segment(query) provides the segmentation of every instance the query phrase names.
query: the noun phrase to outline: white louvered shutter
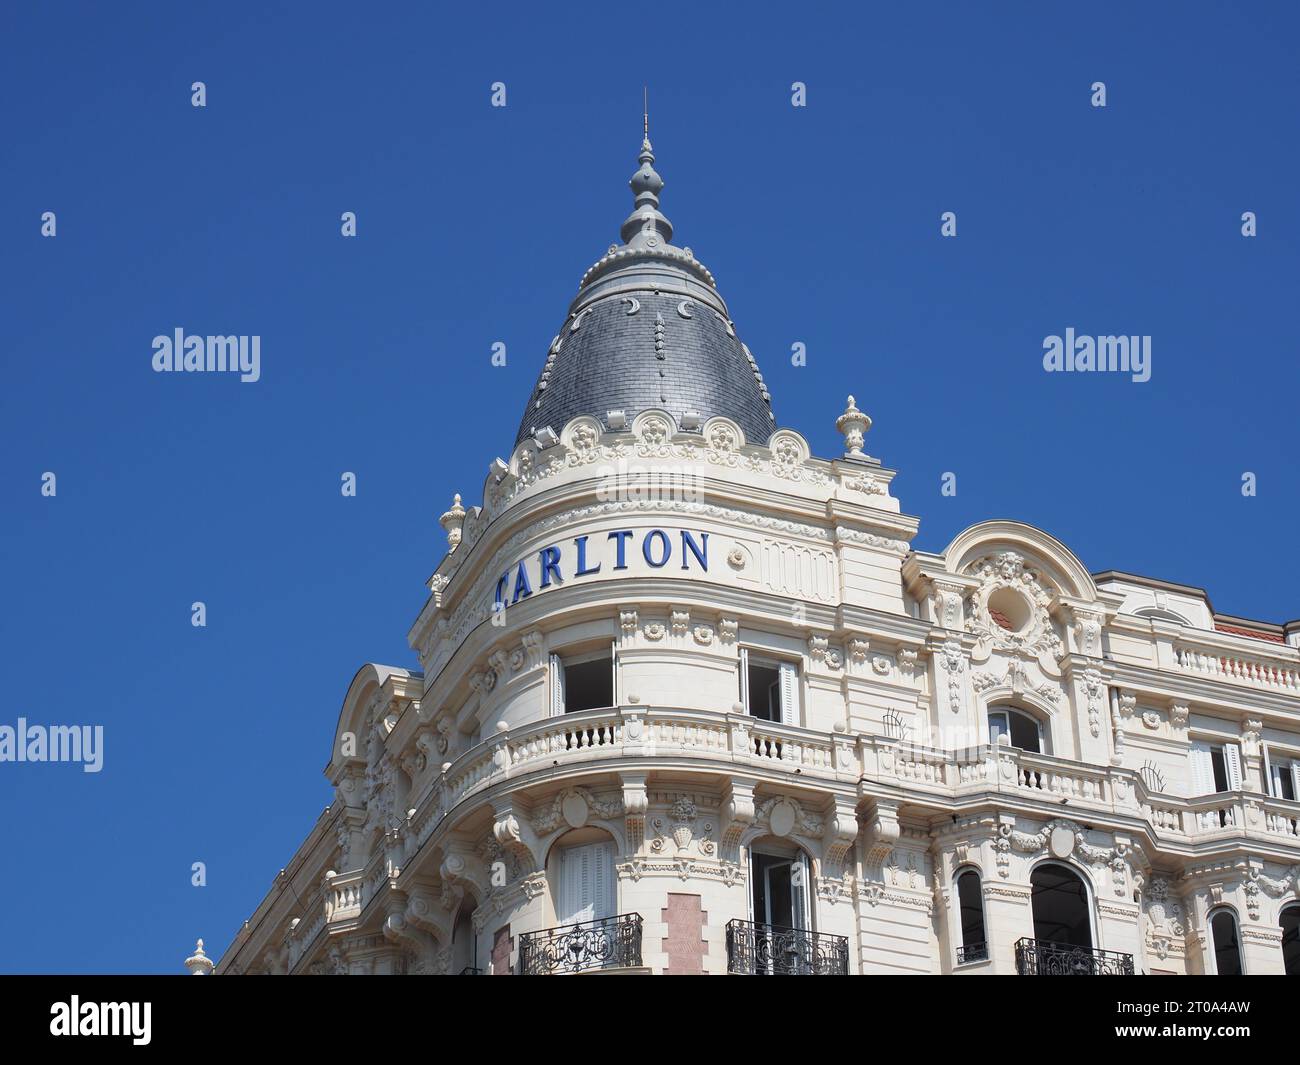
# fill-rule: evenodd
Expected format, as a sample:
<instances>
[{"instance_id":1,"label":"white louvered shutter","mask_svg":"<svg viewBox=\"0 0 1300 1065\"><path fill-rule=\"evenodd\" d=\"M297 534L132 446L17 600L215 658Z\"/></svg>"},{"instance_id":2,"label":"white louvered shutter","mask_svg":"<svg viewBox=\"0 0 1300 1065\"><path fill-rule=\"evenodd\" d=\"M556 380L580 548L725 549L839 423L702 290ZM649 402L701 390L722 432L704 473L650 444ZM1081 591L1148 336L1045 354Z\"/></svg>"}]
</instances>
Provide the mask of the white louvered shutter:
<instances>
[{"instance_id":1,"label":"white louvered shutter","mask_svg":"<svg viewBox=\"0 0 1300 1065\"><path fill-rule=\"evenodd\" d=\"M740 701L746 713L753 713L750 703L748 657L748 649L741 647L739 653L739 667Z\"/></svg>"},{"instance_id":2,"label":"white louvered shutter","mask_svg":"<svg viewBox=\"0 0 1300 1065\"><path fill-rule=\"evenodd\" d=\"M1235 744L1223 744L1224 757L1228 780L1228 790L1237 791L1242 789L1242 773L1239 747Z\"/></svg>"},{"instance_id":3,"label":"white louvered shutter","mask_svg":"<svg viewBox=\"0 0 1300 1065\"><path fill-rule=\"evenodd\" d=\"M795 928L807 930L810 926L809 897L810 877L809 864L806 855L802 854L791 864L791 886L792 916Z\"/></svg>"},{"instance_id":4,"label":"white louvered shutter","mask_svg":"<svg viewBox=\"0 0 1300 1065\"><path fill-rule=\"evenodd\" d=\"M562 661L558 655L550 655L551 690L551 716L561 716L565 711L564 674Z\"/></svg>"},{"instance_id":5,"label":"white louvered shutter","mask_svg":"<svg viewBox=\"0 0 1300 1065\"><path fill-rule=\"evenodd\" d=\"M1292 777L1293 791L1296 800L1300 800L1300 762L1293 762L1288 769Z\"/></svg>"},{"instance_id":6,"label":"white louvered shutter","mask_svg":"<svg viewBox=\"0 0 1300 1065\"><path fill-rule=\"evenodd\" d=\"M779 668L780 678L780 690L781 720L783 724L793 725L797 724L797 667L791 664L782 663Z\"/></svg>"},{"instance_id":7,"label":"white louvered shutter","mask_svg":"<svg viewBox=\"0 0 1300 1065\"><path fill-rule=\"evenodd\" d=\"M1215 790L1213 768L1210 746L1203 742L1197 741L1192 743L1190 753L1192 781L1192 794L1196 796L1213 794Z\"/></svg>"},{"instance_id":8,"label":"white louvered shutter","mask_svg":"<svg viewBox=\"0 0 1300 1065\"><path fill-rule=\"evenodd\" d=\"M618 682L618 647L617 640L611 644L611 675L610 706L615 707L620 705L619 701Z\"/></svg>"},{"instance_id":9,"label":"white louvered shutter","mask_svg":"<svg viewBox=\"0 0 1300 1065\"><path fill-rule=\"evenodd\" d=\"M560 887L561 913L557 915L561 926L589 922L600 918L614 916L613 843L603 842L563 848L561 852Z\"/></svg>"},{"instance_id":10,"label":"white louvered shutter","mask_svg":"<svg viewBox=\"0 0 1300 1065\"><path fill-rule=\"evenodd\" d=\"M562 848L560 852L560 873L559 910L557 917L558 924L562 926L573 923L574 915L580 908L579 862L576 848Z\"/></svg>"},{"instance_id":11,"label":"white louvered shutter","mask_svg":"<svg viewBox=\"0 0 1300 1065\"><path fill-rule=\"evenodd\" d=\"M591 921L595 915L594 870L594 852L596 845L586 845L572 849L575 863L575 895L574 906L569 923L575 923Z\"/></svg>"},{"instance_id":12,"label":"white louvered shutter","mask_svg":"<svg viewBox=\"0 0 1300 1065\"><path fill-rule=\"evenodd\" d=\"M593 897L593 919L601 919L615 916L616 901L613 864L614 852L614 843L607 842L593 845L593 862L592 875Z\"/></svg>"},{"instance_id":13,"label":"white louvered shutter","mask_svg":"<svg viewBox=\"0 0 1300 1065\"><path fill-rule=\"evenodd\" d=\"M749 885L745 891L747 910L747 920L752 923L763 919L762 915L756 915L754 908L754 891L752 885L756 883L757 873L757 864L754 853L751 848L748 855L749 875Z\"/></svg>"}]
</instances>

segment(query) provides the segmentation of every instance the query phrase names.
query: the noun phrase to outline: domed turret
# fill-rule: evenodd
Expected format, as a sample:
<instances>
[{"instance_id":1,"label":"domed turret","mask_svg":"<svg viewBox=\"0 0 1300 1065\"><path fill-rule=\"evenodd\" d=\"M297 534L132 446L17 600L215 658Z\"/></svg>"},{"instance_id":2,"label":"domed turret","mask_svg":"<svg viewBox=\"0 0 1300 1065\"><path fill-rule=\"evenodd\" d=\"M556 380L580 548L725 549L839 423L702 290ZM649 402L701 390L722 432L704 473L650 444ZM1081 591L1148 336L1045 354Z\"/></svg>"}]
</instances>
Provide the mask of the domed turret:
<instances>
[{"instance_id":1,"label":"domed turret","mask_svg":"<svg viewBox=\"0 0 1300 1065\"><path fill-rule=\"evenodd\" d=\"M519 427L516 444L548 427L558 432L577 415L592 415L610 427L608 414L620 411L629 423L642 409L659 408L673 413L682 428L689 429L718 414L737 421L750 443L764 444L776 426L769 393L749 348L737 338L735 326L711 274L688 248L672 245L673 226L660 209L659 195L665 183L654 167L655 156L648 135L643 139L638 168L629 182L635 206L620 228L622 245L615 245L585 273L567 318L554 340Z\"/></svg>"}]
</instances>

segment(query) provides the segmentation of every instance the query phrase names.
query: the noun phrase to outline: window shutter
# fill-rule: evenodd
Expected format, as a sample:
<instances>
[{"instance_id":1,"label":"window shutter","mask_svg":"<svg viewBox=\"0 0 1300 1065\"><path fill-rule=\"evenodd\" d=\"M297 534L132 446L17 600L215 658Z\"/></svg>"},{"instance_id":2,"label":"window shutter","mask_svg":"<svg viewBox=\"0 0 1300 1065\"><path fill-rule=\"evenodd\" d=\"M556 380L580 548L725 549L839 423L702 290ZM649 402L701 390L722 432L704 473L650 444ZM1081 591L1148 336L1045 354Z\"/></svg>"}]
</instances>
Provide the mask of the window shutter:
<instances>
[{"instance_id":1,"label":"window shutter","mask_svg":"<svg viewBox=\"0 0 1300 1065\"><path fill-rule=\"evenodd\" d=\"M757 883L758 871L758 864L755 860L755 854L751 848L748 855L749 877L749 884L744 892L747 906L747 920L752 923L757 922L761 923L764 919L763 914L756 914L754 904L754 890L753 885Z\"/></svg>"},{"instance_id":2,"label":"window shutter","mask_svg":"<svg viewBox=\"0 0 1300 1065\"><path fill-rule=\"evenodd\" d=\"M566 878L564 894L567 900L566 911L561 923L565 925L579 923L589 919L589 901L590 895L589 872L589 848L585 846L573 846L565 849L566 865Z\"/></svg>"},{"instance_id":3,"label":"window shutter","mask_svg":"<svg viewBox=\"0 0 1300 1065\"><path fill-rule=\"evenodd\" d=\"M1300 762L1294 762L1288 767L1292 777L1293 789L1293 794L1296 800L1300 800Z\"/></svg>"},{"instance_id":4,"label":"window shutter","mask_svg":"<svg viewBox=\"0 0 1300 1065\"><path fill-rule=\"evenodd\" d=\"M561 716L565 711L564 676L563 664L559 656L552 654L550 658L551 690L551 716Z\"/></svg>"},{"instance_id":5,"label":"window shutter","mask_svg":"<svg viewBox=\"0 0 1300 1065\"><path fill-rule=\"evenodd\" d=\"M1224 744L1223 749L1228 778L1228 787L1230 791L1242 790L1242 774L1239 747L1235 744Z\"/></svg>"},{"instance_id":6,"label":"window shutter","mask_svg":"<svg viewBox=\"0 0 1300 1065\"><path fill-rule=\"evenodd\" d=\"M593 919L609 918L615 916L614 880L613 873L614 845L607 842L593 845Z\"/></svg>"},{"instance_id":7,"label":"window shutter","mask_svg":"<svg viewBox=\"0 0 1300 1065\"><path fill-rule=\"evenodd\" d=\"M807 856L801 853L791 866L791 887L792 917L796 928L808 930L810 926L809 901L810 874Z\"/></svg>"},{"instance_id":8,"label":"window shutter","mask_svg":"<svg viewBox=\"0 0 1300 1065\"><path fill-rule=\"evenodd\" d=\"M594 845L587 845L579 848L581 866L579 900L579 908L574 918L574 922L587 922L595 917L595 878Z\"/></svg>"},{"instance_id":9,"label":"window shutter","mask_svg":"<svg viewBox=\"0 0 1300 1065\"><path fill-rule=\"evenodd\" d=\"M573 923L576 919L574 915L580 910L580 870L576 848L561 848L560 853L560 911L557 915L558 924L562 926Z\"/></svg>"},{"instance_id":10,"label":"window shutter","mask_svg":"<svg viewBox=\"0 0 1300 1065\"><path fill-rule=\"evenodd\" d=\"M618 647L617 640L611 644L611 686L610 690L611 706L616 707L620 705L619 701L618 682L618 660L617 655Z\"/></svg>"},{"instance_id":11,"label":"window shutter","mask_svg":"<svg viewBox=\"0 0 1300 1065\"><path fill-rule=\"evenodd\" d=\"M781 720L783 724L793 725L797 724L797 667L792 664L782 663L779 668L780 682Z\"/></svg>"},{"instance_id":12,"label":"window shutter","mask_svg":"<svg viewBox=\"0 0 1300 1065\"><path fill-rule=\"evenodd\" d=\"M741 647L739 653L740 702L748 714L753 712L750 704L748 658L748 648Z\"/></svg>"},{"instance_id":13,"label":"window shutter","mask_svg":"<svg viewBox=\"0 0 1300 1065\"><path fill-rule=\"evenodd\" d=\"M1192 779L1192 794L1197 796L1215 793L1214 778L1210 747L1207 743L1196 741L1191 744L1190 756Z\"/></svg>"},{"instance_id":14,"label":"window shutter","mask_svg":"<svg viewBox=\"0 0 1300 1065\"><path fill-rule=\"evenodd\" d=\"M562 848L560 852L560 912L557 916L560 925L571 925L614 916L615 892L613 863L614 843L604 842Z\"/></svg>"}]
</instances>

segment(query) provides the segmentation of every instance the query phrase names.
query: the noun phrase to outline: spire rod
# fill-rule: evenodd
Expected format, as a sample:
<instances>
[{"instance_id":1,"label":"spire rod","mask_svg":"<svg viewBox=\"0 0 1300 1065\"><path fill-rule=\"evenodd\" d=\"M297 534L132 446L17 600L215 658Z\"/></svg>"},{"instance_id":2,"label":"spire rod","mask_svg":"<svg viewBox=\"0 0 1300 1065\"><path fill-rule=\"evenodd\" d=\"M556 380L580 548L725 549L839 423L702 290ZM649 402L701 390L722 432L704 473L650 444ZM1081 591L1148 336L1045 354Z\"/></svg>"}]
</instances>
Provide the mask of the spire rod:
<instances>
[{"instance_id":1,"label":"spire rod","mask_svg":"<svg viewBox=\"0 0 1300 1065\"><path fill-rule=\"evenodd\" d=\"M648 141L648 87L643 84L643 138Z\"/></svg>"}]
</instances>

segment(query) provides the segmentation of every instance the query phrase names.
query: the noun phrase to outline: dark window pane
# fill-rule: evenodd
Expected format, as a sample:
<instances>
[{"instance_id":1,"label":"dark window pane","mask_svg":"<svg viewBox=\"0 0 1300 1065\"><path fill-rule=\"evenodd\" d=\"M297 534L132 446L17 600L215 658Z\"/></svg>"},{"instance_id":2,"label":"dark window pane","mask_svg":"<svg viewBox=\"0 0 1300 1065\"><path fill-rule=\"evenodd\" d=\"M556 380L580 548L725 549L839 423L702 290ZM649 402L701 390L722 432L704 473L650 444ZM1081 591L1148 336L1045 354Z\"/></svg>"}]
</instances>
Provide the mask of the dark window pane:
<instances>
[{"instance_id":1,"label":"dark window pane","mask_svg":"<svg viewBox=\"0 0 1300 1065\"><path fill-rule=\"evenodd\" d=\"M1217 974L1222 975L1241 975L1243 971L1237 935L1236 923L1232 914L1226 911L1220 911L1212 918L1212 928Z\"/></svg>"},{"instance_id":2,"label":"dark window pane","mask_svg":"<svg viewBox=\"0 0 1300 1065\"><path fill-rule=\"evenodd\" d=\"M1289 800L1296 800L1292 774L1290 765L1280 767L1277 780L1280 786L1280 793L1279 797Z\"/></svg>"},{"instance_id":3,"label":"dark window pane","mask_svg":"<svg viewBox=\"0 0 1300 1065\"><path fill-rule=\"evenodd\" d=\"M1222 748L1215 747L1211 751L1214 782L1215 792L1225 792L1229 790L1225 758Z\"/></svg>"},{"instance_id":4,"label":"dark window pane","mask_svg":"<svg viewBox=\"0 0 1300 1065\"><path fill-rule=\"evenodd\" d=\"M1032 902L1035 936L1037 940L1074 946L1092 947L1089 895L1082 881L1071 869L1051 864L1038 866L1031 874Z\"/></svg>"},{"instance_id":5,"label":"dark window pane","mask_svg":"<svg viewBox=\"0 0 1300 1065\"><path fill-rule=\"evenodd\" d=\"M751 715L766 720L778 722L781 720L779 693L780 685L780 675L777 667L750 663L748 672L749 702L748 710Z\"/></svg>"},{"instance_id":6,"label":"dark window pane","mask_svg":"<svg viewBox=\"0 0 1300 1065\"><path fill-rule=\"evenodd\" d=\"M1292 906L1283 911L1281 922L1283 933L1282 947L1285 973L1289 975L1300 975L1300 906Z\"/></svg>"},{"instance_id":7,"label":"dark window pane","mask_svg":"<svg viewBox=\"0 0 1300 1065\"><path fill-rule=\"evenodd\" d=\"M972 870L966 870L958 879L958 893L963 947L971 948L985 942L985 935L979 874Z\"/></svg>"},{"instance_id":8,"label":"dark window pane","mask_svg":"<svg viewBox=\"0 0 1300 1065\"><path fill-rule=\"evenodd\" d=\"M1022 713L1012 712L1010 716L1011 734L1011 745L1020 749L1041 754L1040 748L1038 725L1034 719Z\"/></svg>"},{"instance_id":9,"label":"dark window pane","mask_svg":"<svg viewBox=\"0 0 1300 1065\"><path fill-rule=\"evenodd\" d=\"M613 698L612 687L612 669L611 658L606 658L575 664L564 664L565 700L565 713L611 706Z\"/></svg>"}]
</instances>

